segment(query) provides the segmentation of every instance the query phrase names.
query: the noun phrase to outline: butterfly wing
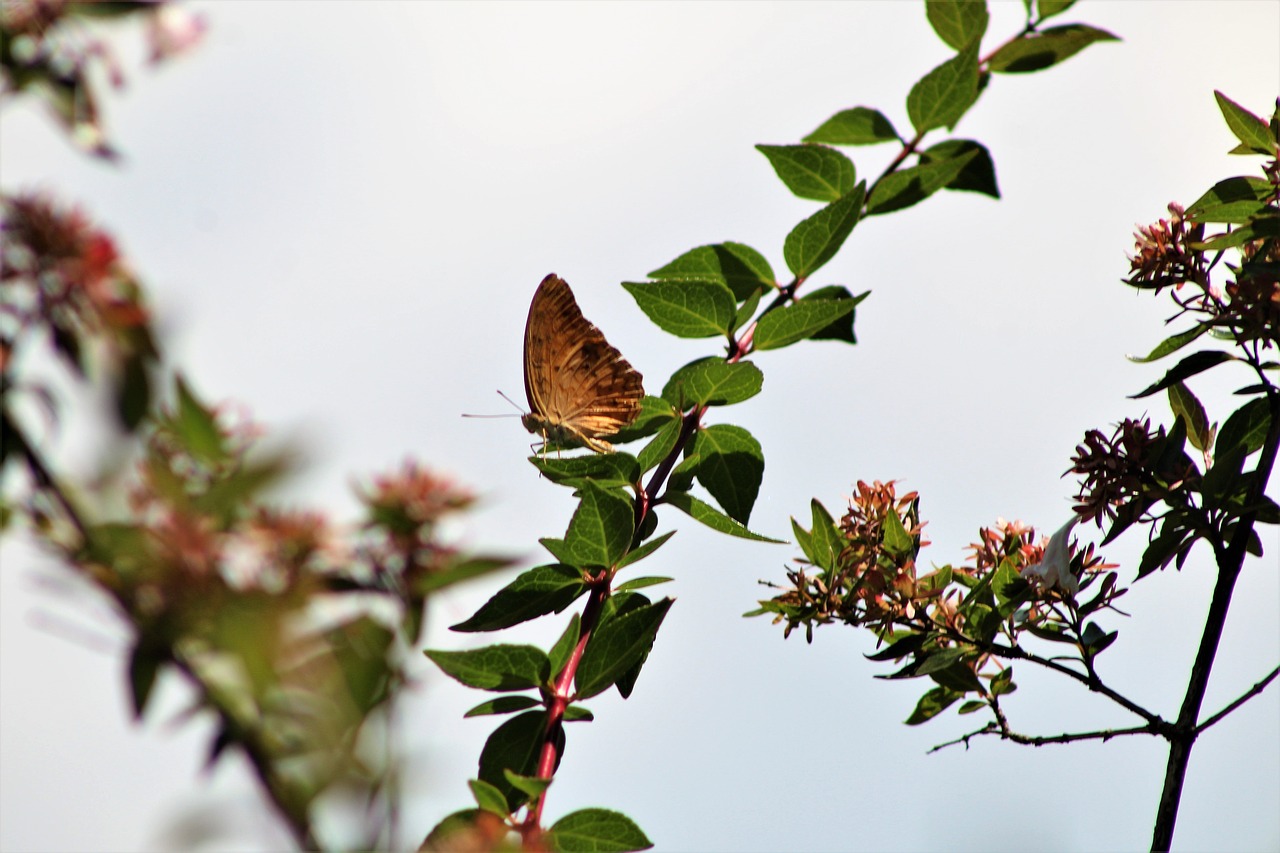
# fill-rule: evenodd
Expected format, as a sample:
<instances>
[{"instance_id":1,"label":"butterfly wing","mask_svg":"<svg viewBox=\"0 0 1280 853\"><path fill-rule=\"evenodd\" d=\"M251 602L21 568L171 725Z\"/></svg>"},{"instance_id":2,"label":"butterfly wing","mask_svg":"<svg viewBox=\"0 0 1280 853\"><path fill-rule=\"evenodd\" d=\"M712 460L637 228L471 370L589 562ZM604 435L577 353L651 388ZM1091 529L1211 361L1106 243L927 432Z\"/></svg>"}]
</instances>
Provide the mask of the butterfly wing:
<instances>
[{"instance_id":1,"label":"butterfly wing","mask_svg":"<svg viewBox=\"0 0 1280 853\"><path fill-rule=\"evenodd\" d=\"M605 453L612 447L598 438L613 434L633 422L638 415L644 393L641 376L605 338L598 328L584 317L567 283L552 273L541 282L532 301L526 327L524 360L526 398L531 411L525 422L526 427L552 441L571 441Z\"/></svg>"}]
</instances>

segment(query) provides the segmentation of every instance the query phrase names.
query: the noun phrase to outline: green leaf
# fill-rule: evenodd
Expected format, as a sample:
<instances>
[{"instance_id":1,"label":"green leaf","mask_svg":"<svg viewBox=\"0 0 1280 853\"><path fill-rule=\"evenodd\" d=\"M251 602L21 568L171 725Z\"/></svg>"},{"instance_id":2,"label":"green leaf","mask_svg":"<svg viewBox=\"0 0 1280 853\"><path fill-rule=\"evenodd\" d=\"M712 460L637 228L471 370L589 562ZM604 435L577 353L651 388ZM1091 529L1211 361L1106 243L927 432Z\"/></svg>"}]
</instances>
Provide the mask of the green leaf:
<instances>
[{"instance_id":1,"label":"green leaf","mask_svg":"<svg viewBox=\"0 0 1280 853\"><path fill-rule=\"evenodd\" d=\"M1013 666L1008 666L991 678L990 689L992 694L997 696L1001 695L1005 695L1016 691L1016 684L1012 681L1013 671Z\"/></svg>"},{"instance_id":2,"label":"green leaf","mask_svg":"<svg viewBox=\"0 0 1280 853\"><path fill-rule=\"evenodd\" d=\"M685 458L674 468L668 480L667 492L681 492L691 490L700 458L695 454L686 454Z\"/></svg>"},{"instance_id":3,"label":"green leaf","mask_svg":"<svg viewBox=\"0 0 1280 853\"><path fill-rule=\"evenodd\" d=\"M895 556L902 556L911 552L914 548L914 538L909 534L895 511L890 510L885 516L882 534L882 545L889 553Z\"/></svg>"},{"instance_id":4,"label":"green leaf","mask_svg":"<svg viewBox=\"0 0 1280 853\"><path fill-rule=\"evenodd\" d=\"M553 780L548 778L541 778L534 776L528 776L515 773L510 770L504 770L504 777L514 787L531 798L539 796L549 788Z\"/></svg>"},{"instance_id":5,"label":"green leaf","mask_svg":"<svg viewBox=\"0 0 1280 853\"><path fill-rule=\"evenodd\" d=\"M1206 451L1212 446L1213 436L1209 426L1207 414L1202 404L1183 382L1177 382L1167 388L1171 409L1175 416L1185 420L1188 439L1197 450Z\"/></svg>"},{"instance_id":6,"label":"green leaf","mask_svg":"<svg viewBox=\"0 0 1280 853\"><path fill-rule=\"evenodd\" d=\"M664 502L681 510L697 521L719 532L741 538L778 544L783 544L783 540L774 539L752 532L738 522L721 513L706 503L685 492L667 493Z\"/></svg>"},{"instance_id":7,"label":"green leaf","mask_svg":"<svg viewBox=\"0 0 1280 853\"><path fill-rule=\"evenodd\" d=\"M810 533L813 562L820 567L829 571L835 571L838 556L843 551L844 545L834 520L824 506L816 499L811 499L812 527Z\"/></svg>"},{"instance_id":8,"label":"green leaf","mask_svg":"<svg viewBox=\"0 0 1280 853\"><path fill-rule=\"evenodd\" d=\"M1205 473L1200 485L1200 489L1206 507L1212 509L1225 508L1234 503L1242 504L1249 491L1251 480L1242 477L1245 454L1244 447L1237 445L1228 450L1220 449L1214 458L1212 466Z\"/></svg>"},{"instance_id":9,"label":"green leaf","mask_svg":"<svg viewBox=\"0 0 1280 853\"><path fill-rule=\"evenodd\" d=\"M954 49L961 50L974 41L979 41L985 33L989 22L989 16L985 2L970 0L959 2L952 0L926 0L926 12L929 23L941 39Z\"/></svg>"},{"instance_id":10,"label":"green leaf","mask_svg":"<svg viewBox=\"0 0 1280 853\"><path fill-rule=\"evenodd\" d=\"M120 423L130 433L139 426L150 408L152 393L150 369L151 357L144 352L132 351L125 356L122 367L116 378L113 399L115 411Z\"/></svg>"},{"instance_id":11,"label":"green leaf","mask_svg":"<svg viewBox=\"0 0 1280 853\"><path fill-rule=\"evenodd\" d=\"M578 614L574 613L564 631L549 651L550 669L553 678L558 677L569 659L580 638L580 618Z\"/></svg>"},{"instance_id":12,"label":"green leaf","mask_svg":"<svg viewBox=\"0 0 1280 853\"><path fill-rule=\"evenodd\" d=\"M675 449L683 429L683 422L678 418L667 422L650 443L643 448L638 457L640 471L645 472L652 470Z\"/></svg>"},{"instance_id":13,"label":"green leaf","mask_svg":"<svg viewBox=\"0 0 1280 853\"><path fill-rule=\"evenodd\" d=\"M1201 323L1183 332L1168 337L1158 345L1146 357L1127 356L1128 360L1138 363L1149 363L1160 359L1192 342L1211 328L1209 323Z\"/></svg>"},{"instance_id":14,"label":"green leaf","mask_svg":"<svg viewBox=\"0 0 1280 853\"><path fill-rule=\"evenodd\" d=\"M626 453L616 452L612 453L591 453L584 455L560 457L546 456L541 454L528 457L530 462L552 483L576 486L586 479L602 482L634 483L643 472L636 457Z\"/></svg>"},{"instance_id":15,"label":"green leaf","mask_svg":"<svg viewBox=\"0 0 1280 853\"><path fill-rule=\"evenodd\" d=\"M505 776L508 770L524 776L535 776L547 719L545 712L530 711L505 721L487 738L479 759L479 778L498 789L504 796L510 808L514 810L528 800L528 796L511 784ZM557 765L563 754L564 734L560 729L556 738Z\"/></svg>"},{"instance_id":16,"label":"green leaf","mask_svg":"<svg viewBox=\"0 0 1280 853\"><path fill-rule=\"evenodd\" d=\"M806 299L774 310L761 317L753 337L753 344L756 350L778 349L810 337L818 332L836 325L839 321L853 312L857 303L854 299L822 300Z\"/></svg>"},{"instance_id":17,"label":"green leaf","mask_svg":"<svg viewBox=\"0 0 1280 853\"><path fill-rule=\"evenodd\" d=\"M1185 379L1228 361L1236 360L1236 357L1229 353L1221 351L1201 351L1186 357L1166 373L1162 379L1135 395L1130 395L1134 400L1151 395Z\"/></svg>"},{"instance_id":18,"label":"green leaf","mask_svg":"<svg viewBox=\"0 0 1280 853\"><path fill-rule=\"evenodd\" d=\"M1118 635L1117 631L1106 632L1090 621L1085 627L1081 635L1081 642L1092 655L1099 654L1114 642Z\"/></svg>"},{"instance_id":19,"label":"green leaf","mask_svg":"<svg viewBox=\"0 0 1280 853\"><path fill-rule=\"evenodd\" d=\"M865 107L856 107L851 109L844 110L834 115L813 132L804 138L803 142L839 145L867 145L902 140L892 124L880 111Z\"/></svg>"},{"instance_id":20,"label":"green leaf","mask_svg":"<svg viewBox=\"0 0 1280 853\"><path fill-rule=\"evenodd\" d=\"M474 838L476 824L485 812L475 808L456 811L448 815L433 827L422 844L419 850L432 852L453 850L457 845L460 838L467 844Z\"/></svg>"},{"instance_id":21,"label":"green leaf","mask_svg":"<svg viewBox=\"0 0 1280 853\"><path fill-rule=\"evenodd\" d=\"M958 714L963 715L973 713L986 707L987 703L980 700L968 700L962 704L958 710Z\"/></svg>"},{"instance_id":22,"label":"green leaf","mask_svg":"<svg viewBox=\"0 0 1280 853\"><path fill-rule=\"evenodd\" d=\"M758 308L764 292L763 288L758 288L742 302L737 311L733 325L733 332L735 332L749 321L754 315Z\"/></svg>"},{"instance_id":23,"label":"green leaf","mask_svg":"<svg viewBox=\"0 0 1280 853\"><path fill-rule=\"evenodd\" d=\"M129 679L133 712L136 720L142 720L160 668L168 659L168 653L147 640L147 635L142 635L130 654L129 667Z\"/></svg>"},{"instance_id":24,"label":"green leaf","mask_svg":"<svg viewBox=\"0 0 1280 853\"><path fill-rule=\"evenodd\" d=\"M729 516L744 525L748 524L751 511L757 497L764 470L764 462L760 444L748 431L740 427L724 424L714 424L699 430L694 437L692 448L701 458L696 475L698 480L716 500Z\"/></svg>"},{"instance_id":25,"label":"green leaf","mask_svg":"<svg viewBox=\"0 0 1280 853\"><path fill-rule=\"evenodd\" d=\"M1000 198L993 161L987 148L976 141L962 139L950 139L933 146L921 153L921 165L961 160L964 164L960 172L944 186L946 190L973 191L995 198Z\"/></svg>"},{"instance_id":26,"label":"green leaf","mask_svg":"<svg viewBox=\"0 0 1280 853\"><path fill-rule=\"evenodd\" d=\"M530 696L520 695L500 696L481 703L468 710L463 717L468 718L487 715L498 715L512 713L540 706L542 702Z\"/></svg>"},{"instance_id":27,"label":"green leaf","mask_svg":"<svg viewBox=\"0 0 1280 853\"><path fill-rule=\"evenodd\" d=\"M1215 98L1228 127L1244 147L1253 153L1275 158L1280 155L1277 149L1277 142L1266 122L1227 97L1215 89Z\"/></svg>"},{"instance_id":28,"label":"green leaf","mask_svg":"<svg viewBox=\"0 0 1280 853\"><path fill-rule=\"evenodd\" d=\"M414 592L424 595L463 581L474 579L507 568L515 563L513 559L484 556L476 556L457 560L447 564L447 568L438 573L428 574L416 579L414 583Z\"/></svg>"},{"instance_id":29,"label":"green leaf","mask_svg":"<svg viewBox=\"0 0 1280 853\"><path fill-rule=\"evenodd\" d=\"M779 177L792 193L801 198L827 202L838 200L856 185L856 171L853 162L836 150L820 145L807 144L782 146L756 145L757 149L768 158Z\"/></svg>"},{"instance_id":30,"label":"green leaf","mask_svg":"<svg viewBox=\"0 0 1280 853\"><path fill-rule=\"evenodd\" d=\"M564 722L589 721L595 720L592 712L583 706L575 705L569 705L565 710L563 717Z\"/></svg>"},{"instance_id":31,"label":"green leaf","mask_svg":"<svg viewBox=\"0 0 1280 853\"><path fill-rule=\"evenodd\" d=\"M631 565L643 559L653 553L675 534L674 529L660 536L645 543L639 547L629 552L622 560L619 564L619 568L623 568Z\"/></svg>"},{"instance_id":32,"label":"green leaf","mask_svg":"<svg viewBox=\"0 0 1280 853\"><path fill-rule=\"evenodd\" d=\"M577 567L614 567L625 554L634 533L634 512L630 501L619 491L602 487L589 480L584 482L579 492L581 501L570 522L565 538L565 544L573 555Z\"/></svg>"},{"instance_id":33,"label":"green leaf","mask_svg":"<svg viewBox=\"0 0 1280 853\"><path fill-rule=\"evenodd\" d=\"M879 662L898 660L909 655L913 655L920 650L929 638L926 634L911 633L894 641L884 649L876 653L863 655L869 660Z\"/></svg>"},{"instance_id":34,"label":"green leaf","mask_svg":"<svg viewBox=\"0 0 1280 853\"><path fill-rule=\"evenodd\" d=\"M850 234L858 220L865 197L865 182L860 182L852 191L801 222L788 234L784 242L784 257L789 269L799 278L806 278L833 258Z\"/></svg>"},{"instance_id":35,"label":"green leaf","mask_svg":"<svg viewBox=\"0 0 1280 853\"><path fill-rule=\"evenodd\" d=\"M885 176L873 189L867 207L867 215L879 215L912 206L947 186L958 177L979 154L975 149L953 159L927 163L896 171Z\"/></svg>"},{"instance_id":36,"label":"green leaf","mask_svg":"<svg viewBox=\"0 0 1280 853\"><path fill-rule=\"evenodd\" d=\"M963 663L957 662L947 667L928 673L929 677L940 686L960 693L975 692L980 692L982 688L981 684L973 670Z\"/></svg>"},{"instance_id":37,"label":"green leaf","mask_svg":"<svg viewBox=\"0 0 1280 853\"><path fill-rule=\"evenodd\" d=\"M854 333L854 323L856 315L856 307L870 295L869 290L855 296L846 287L835 285L829 285L817 289L802 297L799 301L803 303L808 301L823 302L853 300L855 310L844 317L839 318L831 324L809 335L811 340L839 340L856 345L856 337Z\"/></svg>"},{"instance_id":38,"label":"green leaf","mask_svg":"<svg viewBox=\"0 0 1280 853\"><path fill-rule=\"evenodd\" d=\"M937 687L928 691L922 696L913 712L905 723L912 726L921 724L933 718L964 695L943 687Z\"/></svg>"},{"instance_id":39,"label":"green leaf","mask_svg":"<svg viewBox=\"0 0 1280 853\"><path fill-rule=\"evenodd\" d=\"M1217 235L1200 242L1191 243L1192 248L1205 251L1220 251L1237 247L1261 239L1274 239L1280 236L1280 215L1261 214L1256 216L1247 224Z\"/></svg>"},{"instance_id":40,"label":"green leaf","mask_svg":"<svg viewBox=\"0 0 1280 853\"><path fill-rule=\"evenodd\" d=\"M1073 6L1076 0L1040 0L1037 4L1039 15L1039 21L1043 22L1049 18L1060 14Z\"/></svg>"},{"instance_id":41,"label":"green leaf","mask_svg":"<svg viewBox=\"0 0 1280 853\"><path fill-rule=\"evenodd\" d=\"M638 662L648 655L661 624L674 599L665 598L655 603L639 607L604 621L588 643L575 676L578 698L589 698L605 691Z\"/></svg>"},{"instance_id":42,"label":"green leaf","mask_svg":"<svg viewBox=\"0 0 1280 853\"><path fill-rule=\"evenodd\" d=\"M680 413L660 397L647 395L641 400L641 411L634 422L617 433L611 440L615 443L626 443L655 434L672 419L679 419ZM607 456L611 454L594 454L598 456Z\"/></svg>"},{"instance_id":43,"label":"green leaf","mask_svg":"<svg viewBox=\"0 0 1280 853\"><path fill-rule=\"evenodd\" d=\"M578 569L563 564L549 564L535 567L523 573L493 596L469 618L452 626L451 630L461 632L479 632L500 630L554 612L561 612L586 589Z\"/></svg>"},{"instance_id":44,"label":"green leaf","mask_svg":"<svg viewBox=\"0 0 1280 853\"><path fill-rule=\"evenodd\" d=\"M744 244L728 241L723 243L701 246L687 252L666 265L647 274L650 278L672 280L697 280L721 282L730 288L737 300L745 299L758 288L775 289L777 285L773 271L767 260L758 251Z\"/></svg>"},{"instance_id":45,"label":"green leaf","mask_svg":"<svg viewBox=\"0 0 1280 853\"><path fill-rule=\"evenodd\" d=\"M624 282L623 287L632 295L643 312L660 328L678 337L689 338L703 338L727 335L736 315L736 298L727 285L720 281L686 279L682 280L662 280L646 283Z\"/></svg>"},{"instance_id":46,"label":"green leaf","mask_svg":"<svg viewBox=\"0 0 1280 853\"><path fill-rule=\"evenodd\" d=\"M1199 223L1213 223L1244 224L1265 209L1272 190L1270 183L1265 179L1252 176L1238 176L1219 181L1184 211L1188 220Z\"/></svg>"},{"instance_id":47,"label":"green leaf","mask_svg":"<svg viewBox=\"0 0 1280 853\"><path fill-rule=\"evenodd\" d=\"M429 649L424 652L444 673L470 687L498 692L509 692L538 687L546 682L550 673L549 661L546 654L534 646L500 644L472 650L455 652Z\"/></svg>"},{"instance_id":48,"label":"green leaf","mask_svg":"<svg viewBox=\"0 0 1280 853\"><path fill-rule=\"evenodd\" d=\"M1092 44L1101 41L1119 41L1117 37L1107 31L1082 24L1071 24L1045 29L1024 35L1020 38L1003 46L991 58L987 66L994 73L1024 73L1036 71L1058 64Z\"/></svg>"},{"instance_id":49,"label":"green leaf","mask_svg":"<svg viewBox=\"0 0 1280 853\"><path fill-rule=\"evenodd\" d=\"M635 590L665 583L671 582L674 578L664 577L643 577L631 580L614 587L614 592L623 592Z\"/></svg>"},{"instance_id":50,"label":"green leaf","mask_svg":"<svg viewBox=\"0 0 1280 853\"><path fill-rule=\"evenodd\" d=\"M1261 449L1270 425L1270 415L1267 401L1263 398L1257 398L1248 402L1232 413L1219 432L1217 439L1218 453L1226 453L1238 447L1243 447L1246 455Z\"/></svg>"},{"instance_id":51,"label":"green leaf","mask_svg":"<svg viewBox=\"0 0 1280 853\"><path fill-rule=\"evenodd\" d=\"M979 93L978 42L967 44L956 56L933 69L914 85L907 97L907 110L909 118L918 135L943 126L952 128L977 99Z\"/></svg>"},{"instance_id":52,"label":"green leaf","mask_svg":"<svg viewBox=\"0 0 1280 853\"><path fill-rule=\"evenodd\" d=\"M468 784L479 807L483 810L504 818L509 817L510 811L505 796L498 788L486 782L479 780L469 780Z\"/></svg>"},{"instance_id":53,"label":"green leaf","mask_svg":"<svg viewBox=\"0 0 1280 853\"><path fill-rule=\"evenodd\" d=\"M589 808L569 813L553 824L544 838L550 849L559 853L621 853L652 848L652 844L636 824L623 814L599 808Z\"/></svg>"},{"instance_id":54,"label":"green leaf","mask_svg":"<svg viewBox=\"0 0 1280 853\"><path fill-rule=\"evenodd\" d=\"M218 425L212 410L201 402L192 391L182 376L178 375L175 380L176 407L171 425L187 451L198 460L212 466L220 465L230 460L230 454L223 431Z\"/></svg>"},{"instance_id":55,"label":"green leaf","mask_svg":"<svg viewBox=\"0 0 1280 853\"><path fill-rule=\"evenodd\" d=\"M663 390L662 397L673 405L689 409L699 405L728 405L741 402L758 394L762 388L763 374L752 362L727 363L721 358L713 356L693 361L680 368L671 376Z\"/></svg>"}]
</instances>

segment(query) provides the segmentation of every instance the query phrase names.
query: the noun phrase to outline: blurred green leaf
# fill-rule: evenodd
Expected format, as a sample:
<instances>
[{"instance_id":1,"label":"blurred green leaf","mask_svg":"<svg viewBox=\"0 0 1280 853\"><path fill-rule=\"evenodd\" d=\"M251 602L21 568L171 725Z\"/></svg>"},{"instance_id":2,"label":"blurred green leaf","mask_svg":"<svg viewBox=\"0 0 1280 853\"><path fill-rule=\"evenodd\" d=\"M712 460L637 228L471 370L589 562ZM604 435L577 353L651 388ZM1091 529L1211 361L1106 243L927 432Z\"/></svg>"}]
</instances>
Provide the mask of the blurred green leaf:
<instances>
[{"instance_id":1,"label":"blurred green leaf","mask_svg":"<svg viewBox=\"0 0 1280 853\"><path fill-rule=\"evenodd\" d=\"M713 356L693 361L680 368L670 377L661 395L674 406L690 409L698 405L728 405L741 402L754 396L760 392L763 381L763 373L750 361L727 363L721 358Z\"/></svg>"},{"instance_id":2,"label":"blurred green leaf","mask_svg":"<svg viewBox=\"0 0 1280 853\"><path fill-rule=\"evenodd\" d=\"M800 198L828 202L838 200L856 185L856 171L853 162L836 150L820 145L806 144L781 146L767 145L756 145L757 149L768 158L778 176L792 193Z\"/></svg>"},{"instance_id":3,"label":"blurred green leaf","mask_svg":"<svg viewBox=\"0 0 1280 853\"><path fill-rule=\"evenodd\" d=\"M1013 666L1008 666L995 675L991 680L990 687L990 692L996 696L1009 694L1016 691L1016 684L1012 681L1013 671Z\"/></svg>"},{"instance_id":4,"label":"blurred green leaf","mask_svg":"<svg viewBox=\"0 0 1280 853\"><path fill-rule=\"evenodd\" d=\"M999 73L1024 73L1037 71L1062 62L1095 42L1120 40L1105 30L1082 24L1069 24L1045 29L1024 35L1018 39L1003 46L992 56L988 64L991 71Z\"/></svg>"},{"instance_id":5,"label":"blurred green leaf","mask_svg":"<svg viewBox=\"0 0 1280 853\"><path fill-rule=\"evenodd\" d=\"M963 139L949 139L929 148L921 153L921 164L926 165L960 161L965 164L958 174L943 187L949 190L977 192L995 198L1000 198L993 159L986 147L975 141Z\"/></svg>"},{"instance_id":6,"label":"blurred green leaf","mask_svg":"<svg viewBox=\"0 0 1280 853\"><path fill-rule=\"evenodd\" d=\"M1073 6L1076 0L1038 0L1037 6L1039 14L1039 20L1043 21L1049 18L1060 14Z\"/></svg>"},{"instance_id":7,"label":"blurred green leaf","mask_svg":"<svg viewBox=\"0 0 1280 853\"><path fill-rule=\"evenodd\" d=\"M882 535L882 546L893 556L903 556L911 552L914 547L914 539L906 530L901 520L895 511L891 510L885 514Z\"/></svg>"},{"instance_id":8,"label":"blurred green leaf","mask_svg":"<svg viewBox=\"0 0 1280 853\"><path fill-rule=\"evenodd\" d=\"M168 652L163 646L156 643L153 638L143 632L139 637L130 655L129 668L130 693L135 720L141 720L152 693L160 667L170 658Z\"/></svg>"},{"instance_id":9,"label":"blurred green leaf","mask_svg":"<svg viewBox=\"0 0 1280 853\"><path fill-rule=\"evenodd\" d=\"M516 788L531 797L538 797L547 790L553 780L548 778L541 778L513 773L509 770L505 770L504 775L508 782Z\"/></svg>"},{"instance_id":10,"label":"blurred green leaf","mask_svg":"<svg viewBox=\"0 0 1280 853\"><path fill-rule=\"evenodd\" d=\"M468 710L463 717L468 718L487 715L498 715L512 713L540 706L542 702L530 696L520 695L500 696L481 703Z\"/></svg>"},{"instance_id":11,"label":"blurred green leaf","mask_svg":"<svg viewBox=\"0 0 1280 853\"><path fill-rule=\"evenodd\" d=\"M801 297L800 302L814 301L818 302L852 300L855 307L854 311L810 335L810 340L839 340L852 344L856 344L854 325L856 314L856 306L866 299L870 294L869 290L855 296L845 287L837 285L828 285L817 289Z\"/></svg>"},{"instance_id":12,"label":"blurred green leaf","mask_svg":"<svg viewBox=\"0 0 1280 853\"><path fill-rule=\"evenodd\" d=\"M116 414L126 430L132 431L138 427L150 408L152 393L149 367L151 359L144 353L134 351L125 356L116 385L114 397Z\"/></svg>"},{"instance_id":13,"label":"blurred green leaf","mask_svg":"<svg viewBox=\"0 0 1280 853\"><path fill-rule=\"evenodd\" d=\"M981 0L966 0L966 2L956 2L952 0L926 0L926 12L928 21L939 37L953 49L961 50L975 41L980 41L987 29L989 17L985 2Z\"/></svg>"},{"instance_id":14,"label":"blurred green leaf","mask_svg":"<svg viewBox=\"0 0 1280 853\"><path fill-rule=\"evenodd\" d=\"M324 632L338 664L349 694L356 707L365 714L385 701L389 695L392 670L388 655L395 636L392 631L370 616L361 615Z\"/></svg>"},{"instance_id":15,"label":"blurred green leaf","mask_svg":"<svg viewBox=\"0 0 1280 853\"><path fill-rule=\"evenodd\" d=\"M857 107L839 112L802 140L811 143L823 143L837 145L866 145L894 141L900 141L900 137L893 125L880 111L865 107Z\"/></svg>"},{"instance_id":16,"label":"blurred green leaf","mask_svg":"<svg viewBox=\"0 0 1280 853\"><path fill-rule=\"evenodd\" d=\"M919 701L914 711L905 722L908 725L919 725L933 718L964 695L943 687L935 687L924 694Z\"/></svg>"},{"instance_id":17,"label":"blurred green leaf","mask_svg":"<svg viewBox=\"0 0 1280 853\"><path fill-rule=\"evenodd\" d=\"M866 196L865 182L860 182L852 191L799 223L787 236L784 242L784 257L789 268L797 278L805 279L833 258L850 234L857 222Z\"/></svg>"},{"instance_id":18,"label":"blurred green leaf","mask_svg":"<svg viewBox=\"0 0 1280 853\"><path fill-rule=\"evenodd\" d=\"M956 56L933 69L913 86L907 98L907 111L910 120L918 135L940 127L953 127L976 100L979 94L978 43L974 42L962 48Z\"/></svg>"},{"instance_id":19,"label":"blurred green leaf","mask_svg":"<svg viewBox=\"0 0 1280 853\"><path fill-rule=\"evenodd\" d=\"M230 457L225 434L218 424L211 408L205 405L193 392L183 376L178 375L175 380L176 409L172 421L172 429L187 451L194 457L207 465L216 466L224 464Z\"/></svg>"},{"instance_id":20,"label":"blurred green leaf","mask_svg":"<svg viewBox=\"0 0 1280 853\"><path fill-rule=\"evenodd\" d=\"M885 176L873 189L867 208L867 215L879 215L912 206L947 186L957 179L978 156L979 151L971 150L952 159L927 163L896 171Z\"/></svg>"},{"instance_id":21,"label":"blurred green leaf","mask_svg":"<svg viewBox=\"0 0 1280 853\"><path fill-rule=\"evenodd\" d=\"M505 797L499 789L489 783L479 780L469 780L468 784L477 803L481 809L504 818L508 817L510 813Z\"/></svg>"},{"instance_id":22,"label":"blurred green leaf","mask_svg":"<svg viewBox=\"0 0 1280 853\"><path fill-rule=\"evenodd\" d=\"M511 566L515 562L508 558L485 556L471 556L448 561L442 570L423 575L415 579L414 591L420 594L426 594L466 580L470 580Z\"/></svg>"},{"instance_id":23,"label":"blurred green leaf","mask_svg":"<svg viewBox=\"0 0 1280 853\"><path fill-rule=\"evenodd\" d=\"M599 808L589 808L569 813L554 823L544 838L550 849L559 853L622 853L652 848L652 844L636 824L623 814Z\"/></svg>"}]
</instances>

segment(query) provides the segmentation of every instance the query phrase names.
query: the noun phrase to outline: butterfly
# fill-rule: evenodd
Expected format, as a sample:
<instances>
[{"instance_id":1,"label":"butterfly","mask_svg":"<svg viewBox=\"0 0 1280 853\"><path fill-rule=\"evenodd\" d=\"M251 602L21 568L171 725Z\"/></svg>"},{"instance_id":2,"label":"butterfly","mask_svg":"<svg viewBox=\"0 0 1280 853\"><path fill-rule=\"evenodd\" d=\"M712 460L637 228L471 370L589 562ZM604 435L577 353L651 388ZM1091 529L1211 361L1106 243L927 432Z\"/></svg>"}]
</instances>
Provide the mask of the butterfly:
<instances>
[{"instance_id":1,"label":"butterfly","mask_svg":"<svg viewBox=\"0 0 1280 853\"><path fill-rule=\"evenodd\" d=\"M525 391L530 412L521 418L525 429L542 436L544 443L578 444L604 454L614 448L600 437L613 435L636 420L644 393L641 376L605 338L602 332L584 317L567 283L552 273L543 279L533 297L526 325L524 356Z\"/></svg>"}]
</instances>

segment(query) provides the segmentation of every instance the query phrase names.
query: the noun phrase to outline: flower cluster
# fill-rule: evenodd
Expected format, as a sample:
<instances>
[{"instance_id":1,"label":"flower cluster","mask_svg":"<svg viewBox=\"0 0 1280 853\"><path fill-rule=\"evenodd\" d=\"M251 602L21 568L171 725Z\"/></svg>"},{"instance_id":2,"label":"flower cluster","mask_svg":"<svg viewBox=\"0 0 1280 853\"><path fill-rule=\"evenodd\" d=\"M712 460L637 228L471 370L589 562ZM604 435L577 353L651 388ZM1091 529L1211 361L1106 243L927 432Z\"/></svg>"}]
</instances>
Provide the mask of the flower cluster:
<instances>
[{"instance_id":1,"label":"flower cluster","mask_svg":"<svg viewBox=\"0 0 1280 853\"><path fill-rule=\"evenodd\" d=\"M1202 235L1204 226L1188 226L1183 207L1176 203L1169 203L1170 218L1145 226L1139 226L1134 235L1136 242L1128 283L1137 287L1160 288L1171 285L1178 287L1188 281L1199 280L1200 255L1188 246Z\"/></svg>"},{"instance_id":2,"label":"flower cluster","mask_svg":"<svg viewBox=\"0 0 1280 853\"><path fill-rule=\"evenodd\" d=\"M1186 453L1168 453L1168 435L1163 427L1153 430L1149 419L1124 419L1108 437L1096 429L1087 432L1082 443L1078 445L1068 473L1083 475L1073 508L1082 521L1093 520L1100 529L1106 521L1118 521L1128 524L1139 518L1152 504L1169 496L1184 483L1198 478L1199 473Z\"/></svg>"}]
</instances>

